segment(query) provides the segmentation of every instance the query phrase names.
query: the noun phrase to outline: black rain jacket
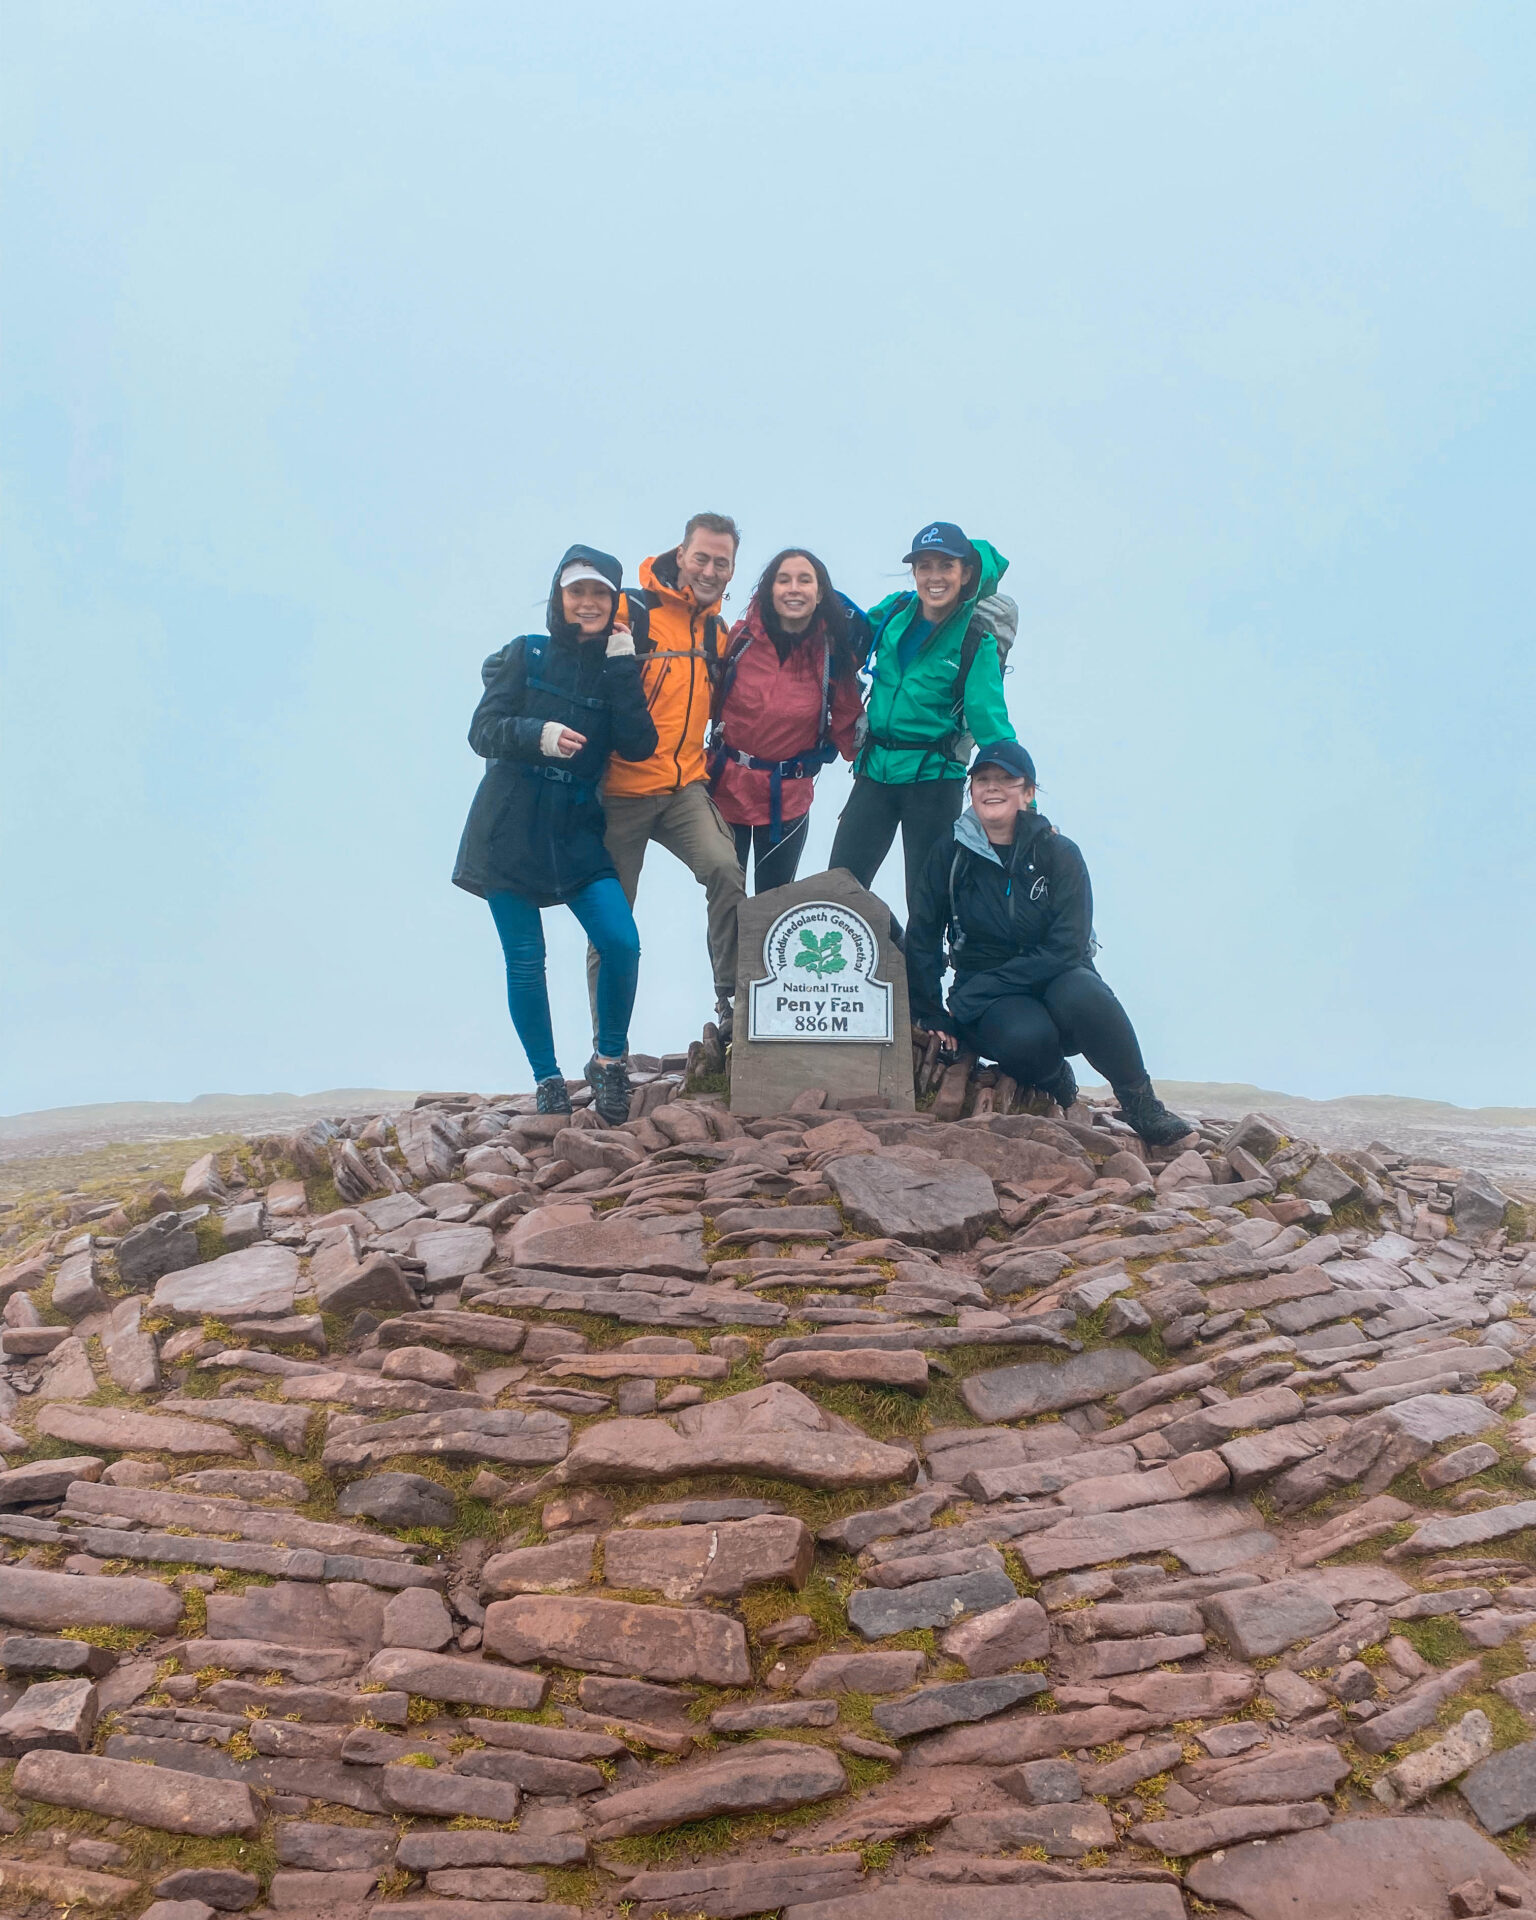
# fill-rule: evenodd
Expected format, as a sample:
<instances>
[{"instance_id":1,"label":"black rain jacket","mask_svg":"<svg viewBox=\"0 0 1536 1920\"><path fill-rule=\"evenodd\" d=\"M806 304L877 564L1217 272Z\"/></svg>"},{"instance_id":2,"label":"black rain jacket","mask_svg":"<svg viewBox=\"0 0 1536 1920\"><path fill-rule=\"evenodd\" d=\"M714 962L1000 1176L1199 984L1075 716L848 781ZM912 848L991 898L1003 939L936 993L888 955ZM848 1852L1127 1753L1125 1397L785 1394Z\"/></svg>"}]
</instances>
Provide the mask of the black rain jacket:
<instances>
[{"instance_id":1,"label":"black rain jacket","mask_svg":"<svg viewBox=\"0 0 1536 1920\"><path fill-rule=\"evenodd\" d=\"M629 611L620 592L623 571L617 558L578 544L568 549L554 572L546 620L548 636L519 636L488 658L481 669L485 691L469 725L469 745L490 763L470 806L453 875L454 884L482 897L497 891L515 891L542 907L563 903L597 879L617 873L603 843L605 824L598 788L610 756L643 761L656 752L657 736L646 705L637 657L605 657L607 632L584 641L564 619L558 583L565 566L580 560L597 568L615 586L616 612ZM540 751L541 729L552 719L586 736L587 744L569 760L550 759Z\"/></svg>"},{"instance_id":2,"label":"black rain jacket","mask_svg":"<svg viewBox=\"0 0 1536 1920\"><path fill-rule=\"evenodd\" d=\"M971 1026L1001 997L1038 993L1062 972L1093 965L1092 888L1081 851L1038 813L1020 813L1012 847L993 848L969 807L955 824L952 837L936 843L921 873L906 938L906 959L912 1019L926 1027ZM942 996L946 935L955 975L945 1018Z\"/></svg>"}]
</instances>

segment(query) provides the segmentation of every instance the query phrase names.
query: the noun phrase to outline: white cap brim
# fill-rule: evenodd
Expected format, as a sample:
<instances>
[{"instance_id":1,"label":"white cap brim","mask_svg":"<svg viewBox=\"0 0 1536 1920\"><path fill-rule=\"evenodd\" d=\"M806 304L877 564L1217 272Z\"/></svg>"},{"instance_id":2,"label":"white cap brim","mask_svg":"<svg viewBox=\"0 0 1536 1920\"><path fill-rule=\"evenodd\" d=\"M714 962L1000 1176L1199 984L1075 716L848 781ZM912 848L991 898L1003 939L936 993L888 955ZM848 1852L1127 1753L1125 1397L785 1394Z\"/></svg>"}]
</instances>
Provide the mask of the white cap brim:
<instances>
[{"instance_id":1,"label":"white cap brim","mask_svg":"<svg viewBox=\"0 0 1536 1920\"><path fill-rule=\"evenodd\" d=\"M583 581L594 581L610 593L616 594L617 590L609 579L593 566L587 563L578 562L570 564L562 571L559 583L562 589Z\"/></svg>"}]
</instances>

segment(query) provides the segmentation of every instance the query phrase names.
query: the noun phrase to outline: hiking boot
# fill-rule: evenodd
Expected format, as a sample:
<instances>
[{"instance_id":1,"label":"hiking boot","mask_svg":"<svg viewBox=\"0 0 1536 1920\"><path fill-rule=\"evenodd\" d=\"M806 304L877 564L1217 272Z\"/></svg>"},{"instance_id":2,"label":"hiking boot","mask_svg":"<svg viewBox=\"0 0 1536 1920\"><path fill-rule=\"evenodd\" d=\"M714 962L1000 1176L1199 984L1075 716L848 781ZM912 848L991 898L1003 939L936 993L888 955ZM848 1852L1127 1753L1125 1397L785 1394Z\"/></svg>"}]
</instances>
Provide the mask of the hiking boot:
<instances>
[{"instance_id":1,"label":"hiking boot","mask_svg":"<svg viewBox=\"0 0 1536 1920\"><path fill-rule=\"evenodd\" d=\"M724 1076L727 1069L727 1056L726 1045L713 1021L705 1022L700 1041L695 1044L697 1048L697 1074L706 1077ZM695 1050L690 1048L690 1057Z\"/></svg>"},{"instance_id":2,"label":"hiking boot","mask_svg":"<svg viewBox=\"0 0 1536 1920\"><path fill-rule=\"evenodd\" d=\"M1191 1123L1170 1111L1156 1096L1149 1078L1127 1087L1115 1089L1121 1116L1147 1146L1165 1147L1195 1134L1196 1130Z\"/></svg>"},{"instance_id":3,"label":"hiking boot","mask_svg":"<svg viewBox=\"0 0 1536 1920\"><path fill-rule=\"evenodd\" d=\"M1072 1106L1078 1095L1078 1086L1069 1062L1064 1059L1059 1070L1048 1079L1038 1083L1038 1089L1065 1112Z\"/></svg>"},{"instance_id":4,"label":"hiking boot","mask_svg":"<svg viewBox=\"0 0 1536 1920\"><path fill-rule=\"evenodd\" d=\"M586 1063L585 1076L593 1095L593 1104L600 1117L611 1126L619 1126L628 1121L632 1090L624 1058L602 1061L595 1055Z\"/></svg>"},{"instance_id":5,"label":"hiking boot","mask_svg":"<svg viewBox=\"0 0 1536 1920\"><path fill-rule=\"evenodd\" d=\"M723 1047L729 1048L733 1040L734 1010L732 1000L722 999L717 1002L715 1022L720 1042Z\"/></svg>"},{"instance_id":6,"label":"hiking boot","mask_svg":"<svg viewBox=\"0 0 1536 1920\"><path fill-rule=\"evenodd\" d=\"M539 1114L571 1114L573 1110L568 1088L563 1076L555 1075L538 1082L535 1090L536 1110Z\"/></svg>"}]
</instances>

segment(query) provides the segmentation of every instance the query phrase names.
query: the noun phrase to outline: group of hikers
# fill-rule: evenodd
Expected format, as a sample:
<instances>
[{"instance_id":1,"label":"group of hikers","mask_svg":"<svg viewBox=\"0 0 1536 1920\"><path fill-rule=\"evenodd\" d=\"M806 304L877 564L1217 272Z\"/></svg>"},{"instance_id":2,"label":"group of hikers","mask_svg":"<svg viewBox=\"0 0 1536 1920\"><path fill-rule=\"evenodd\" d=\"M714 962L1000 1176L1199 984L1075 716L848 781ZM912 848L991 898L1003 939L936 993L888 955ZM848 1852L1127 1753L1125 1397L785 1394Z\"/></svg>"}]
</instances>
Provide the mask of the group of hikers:
<instances>
[{"instance_id":1,"label":"group of hikers","mask_svg":"<svg viewBox=\"0 0 1536 1920\"><path fill-rule=\"evenodd\" d=\"M680 545L642 562L639 587L624 587L620 560L592 546L572 545L554 570L543 633L517 637L486 660L468 743L488 764L465 825L453 881L487 900L504 950L510 1015L534 1076L538 1112L569 1113L571 1096L557 1064L546 978L542 909L565 904L586 931L594 1050L584 1072L599 1115L615 1125L629 1116L628 1033L641 952L633 907L647 850L653 840L681 861L704 889L718 1028L730 1043L737 970L737 920L750 864L755 892L791 882L804 853L817 773L839 756L853 763L853 788L838 821L829 862L870 888L900 829L909 913L904 939L912 1019L953 1053L962 1042L1065 1109L1078 1091L1069 1058L1080 1053L1112 1085L1124 1117L1146 1143L1166 1146L1192 1130L1156 1098L1128 1015L1095 970L1091 887L1081 852L1037 810L1035 766L1010 723L1002 680L1017 609L998 589L1008 563L993 547L943 520L925 525L904 555L913 583L864 611L834 588L824 563L806 548L785 548L764 567L742 618L729 628L719 609L735 570L740 534L731 517L703 512L689 519Z\"/></svg>"}]
</instances>

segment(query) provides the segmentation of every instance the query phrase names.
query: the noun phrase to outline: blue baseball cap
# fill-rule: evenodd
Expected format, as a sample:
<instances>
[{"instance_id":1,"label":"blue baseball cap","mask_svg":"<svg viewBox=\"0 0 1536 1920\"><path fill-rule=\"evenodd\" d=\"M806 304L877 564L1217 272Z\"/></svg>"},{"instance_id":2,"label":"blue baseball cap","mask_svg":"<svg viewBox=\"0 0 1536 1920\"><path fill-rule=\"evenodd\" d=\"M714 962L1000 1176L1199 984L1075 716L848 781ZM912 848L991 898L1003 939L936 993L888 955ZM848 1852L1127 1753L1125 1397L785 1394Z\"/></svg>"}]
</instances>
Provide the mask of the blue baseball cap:
<instances>
[{"instance_id":1,"label":"blue baseball cap","mask_svg":"<svg viewBox=\"0 0 1536 1920\"><path fill-rule=\"evenodd\" d=\"M979 770L990 766L1005 771L1010 778L1021 779L1031 786L1038 785L1035 766L1029 752L1017 741L1003 739L978 749L968 769L968 777L974 777Z\"/></svg>"},{"instance_id":2,"label":"blue baseball cap","mask_svg":"<svg viewBox=\"0 0 1536 1920\"><path fill-rule=\"evenodd\" d=\"M904 564L910 564L923 554L942 554L969 562L978 558L973 546L958 524L943 522L933 522L924 527L913 539L911 550L904 557Z\"/></svg>"}]
</instances>

